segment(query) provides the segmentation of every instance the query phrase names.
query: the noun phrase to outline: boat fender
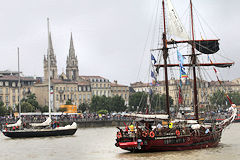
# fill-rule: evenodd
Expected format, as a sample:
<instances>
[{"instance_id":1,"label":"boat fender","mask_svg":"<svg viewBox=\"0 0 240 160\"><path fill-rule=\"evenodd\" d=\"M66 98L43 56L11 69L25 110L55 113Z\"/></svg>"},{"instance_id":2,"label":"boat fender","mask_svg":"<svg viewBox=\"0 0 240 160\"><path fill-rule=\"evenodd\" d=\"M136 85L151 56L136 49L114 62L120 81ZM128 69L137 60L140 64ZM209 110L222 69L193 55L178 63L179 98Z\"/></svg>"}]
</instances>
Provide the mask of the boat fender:
<instances>
[{"instance_id":1,"label":"boat fender","mask_svg":"<svg viewBox=\"0 0 240 160\"><path fill-rule=\"evenodd\" d=\"M190 141L190 137L187 137L187 141Z\"/></svg>"},{"instance_id":2,"label":"boat fender","mask_svg":"<svg viewBox=\"0 0 240 160\"><path fill-rule=\"evenodd\" d=\"M145 131L143 131L142 134L143 137L147 137L148 133Z\"/></svg>"},{"instance_id":3,"label":"boat fender","mask_svg":"<svg viewBox=\"0 0 240 160\"><path fill-rule=\"evenodd\" d=\"M153 138L155 137L155 134L152 130L149 135L152 139Z\"/></svg>"},{"instance_id":4,"label":"boat fender","mask_svg":"<svg viewBox=\"0 0 240 160\"><path fill-rule=\"evenodd\" d=\"M180 136L180 131L178 130L176 130L176 135L179 136Z\"/></svg>"},{"instance_id":5,"label":"boat fender","mask_svg":"<svg viewBox=\"0 0 240 160\"><path fill-rule=\"evenodd\" d=\"M168 127L169 125L169 128L171 128L173 127L173 123L171 123L173 122L169 123Z\"/></svg>"},{"instance_id":6,"label":"boat fender","mask_svg":"<svg viewBox=\"0 0 240 160\"><path fill-rule=\"evenodd\" d=\"M122 138L122 136L121 132L117 132L117 137L118 139Z\"/></svg>"}]
</instances>

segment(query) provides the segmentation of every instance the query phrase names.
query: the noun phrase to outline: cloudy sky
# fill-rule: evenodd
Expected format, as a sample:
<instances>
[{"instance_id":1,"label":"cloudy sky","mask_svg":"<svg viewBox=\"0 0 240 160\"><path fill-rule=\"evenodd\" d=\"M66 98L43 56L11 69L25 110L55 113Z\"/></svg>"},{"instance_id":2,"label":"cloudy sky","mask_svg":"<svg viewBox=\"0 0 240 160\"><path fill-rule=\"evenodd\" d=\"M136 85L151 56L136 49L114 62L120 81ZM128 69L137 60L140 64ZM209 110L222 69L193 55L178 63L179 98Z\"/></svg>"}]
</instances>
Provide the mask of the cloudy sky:
<instances>
[{"instance_id":1,"label":"cloudy sky","mask_svg":"<svg viewBox=\"0 0 240 160\"><path fill-rule=\"evenodd\" d=\"M79 63L79 71L80 75L98 75L107 78L111 81L118 80L119 83L128 85L133 82L141 80L146 81L146 76L148 68L149 56L149 48L145 47L152 22L153 15L156 8L157 0L33 0L7 0L9 1L0 0L0 56L0 70L17 70L17 47L20 47L20 51L21 71L27 76L43 76L43 57L47 52L47 17L50 17L50 28L52 35L53 46L57 59L58 70L59 74L63 71L65 72L66 60L68 54L71 31L73 34L74 45ZM240 2L233 0L192 0L195 6L200 14L221 40L220 42L223 55L235 61L234 67L230 70L228 69L222 72L223 78L231 80L240 77L240 73L239 44L238 40L240 36L239 30L240 24L239 18L240 12L239 8ZM183 16L189 2L188 0L172 0L176 8Z\"/></svg>"}]
</instances>

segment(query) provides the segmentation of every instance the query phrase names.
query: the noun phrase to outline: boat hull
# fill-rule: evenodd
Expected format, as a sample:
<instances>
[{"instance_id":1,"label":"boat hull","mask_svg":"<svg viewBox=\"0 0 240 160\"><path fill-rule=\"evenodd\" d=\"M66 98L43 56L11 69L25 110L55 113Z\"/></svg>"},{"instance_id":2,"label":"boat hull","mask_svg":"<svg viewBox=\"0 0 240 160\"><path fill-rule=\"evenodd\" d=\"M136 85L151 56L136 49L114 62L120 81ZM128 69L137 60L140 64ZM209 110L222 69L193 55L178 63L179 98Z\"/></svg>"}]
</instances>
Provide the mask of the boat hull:
<instances>
[{"instance_id":1,"label":"boat hull","mask_svg":"<svg viewBox=\"0 0 240 160\"><path fill-rule=\"evenodd\" d=\"M54 129L38 130L25 130L9 131L2 131L3 134L8 137L13 138L24 138L37 137L41 137L58 136L63 136L76 134L74 133L77 131L77 127L76 129Z\"/></svg>"},{"instance_id":2,"label":"boat hull","mask_svg":"<svg viewBox=\"0 0 240 160\"><path fill-rule=\"evenodd\" d=\"M121 141L117 140L116 146L121 148L122 149L127 150L133 152L150 152L169 151L178 151L187 150L198 149L214 147L218 146L219 143L221 138L221 133L218 133L218 134L206 136L200 137L202 136L192 136L172 137L167 138L159 137L144 139L142 140L141 147L136 147L138 146L134 143L136 145L124 145L124 142L119 142ZM126 138L124 141L128 141ZM125 142L128 143L130 142Z\"/></svg>"}]
</instances>

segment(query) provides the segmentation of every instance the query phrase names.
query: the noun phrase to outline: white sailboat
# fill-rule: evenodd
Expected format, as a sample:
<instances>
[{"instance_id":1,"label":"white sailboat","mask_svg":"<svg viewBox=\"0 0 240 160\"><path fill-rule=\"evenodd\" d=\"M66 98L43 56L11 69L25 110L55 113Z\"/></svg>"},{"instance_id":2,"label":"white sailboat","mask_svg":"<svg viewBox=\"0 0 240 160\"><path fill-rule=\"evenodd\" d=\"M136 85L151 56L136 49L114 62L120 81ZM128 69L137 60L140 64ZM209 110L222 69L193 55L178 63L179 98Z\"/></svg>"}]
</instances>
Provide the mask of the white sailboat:
<instances>
[{"instance_id":1,"label":"white sailboat","mask_svg":"<svg viewBox=\"0 0 240 160\"><path fill-rule=\"evenodd\" d=\"M21 115L21 106L19 101L19 119L15 124L11 124L7 125L6 126L4 130L2 130L2 133L6 136L12 138L19 138L38 137L58 136L73 135L77 130L77 125L74 121L71 125L69 125L62 127L56 127L51 126L52 119L51 118L51 96L50 92L51 88L50 69L50 55L49 46L48 49L48 82L49 102L49 117L44 122L40 123L30 123L30 128L24 128L20 126L22 126ZM7 128L11 128L13 127L21 127L17 130L10 130ZM49 36L49 19L47 19L48 21L48 38ZM19 76L19 85L20 83L20 74ZM20 84L19 86L19 94L20 92ZM19 48L18 50L18 56L19 54ZM19 71L19 67L18 65L18 69ZM19 100L20 102L20 98L19 96Z\"/></svg>"}]
</instances>

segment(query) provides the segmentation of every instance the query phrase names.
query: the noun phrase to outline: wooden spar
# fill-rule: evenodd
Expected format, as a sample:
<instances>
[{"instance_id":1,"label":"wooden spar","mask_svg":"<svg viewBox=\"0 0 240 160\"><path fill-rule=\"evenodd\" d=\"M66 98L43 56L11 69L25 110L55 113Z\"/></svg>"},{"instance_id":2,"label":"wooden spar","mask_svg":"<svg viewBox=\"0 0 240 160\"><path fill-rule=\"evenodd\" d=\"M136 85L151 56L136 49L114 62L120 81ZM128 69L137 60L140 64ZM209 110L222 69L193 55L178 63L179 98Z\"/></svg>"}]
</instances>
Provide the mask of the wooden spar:
<instances>
[{"instance_id":1,"label":"wooden spar","mask_svg":"<svg viewBox=\"0 0 240 160\"><path fill-rule=\"evenodd\" d=\"M235 63L231 62L233 63L204 63L196 64L196 66L208 66L223 67L229 67L233 65ZM179 64L168 64L167 67L179 67ZM154 66L158 68L158 69L165 66L163 65L165 64L155 64ZM184 67L192 67L195 65L191 64L183 64Z\"/></svg>"},{"instance_id":2,"label":"wooden spar","mask_svg":"<svg viewBox=\"0 0 240 160\"><path fill-rule=\"evenodd\" d=\"M192 2L192 0L190 0L191 15L191 19L192 35L192 39L193 43L191 44L192 46L192 58L191 58L193 66L193 72L194 88L194 97L195 117L196 120L199 120L198 114L198 110L197 89L196 74L196 67L195 69L196 62L195 47L194 31L193 18Z\"/></svg>"},{"instance_id":3,"label":"wooden spar","mask_svg":"<svg viewBox=\"0 0 240 160\"><path fill-rule=\"evenodd\" d=\"M170 109L169 100L169 94L168 79L167 66L168 50L167 45L166 30L166 26L165 11L165 7L164 0L162 0L163 12L164 27L164 31L162 39L163 41L163 49L162 47L163 52L164 66L165 75L165 79L166 95L166 107L167 113L169 116L169 120L170 118L170 111L169 107Z\"/></svg>"},{"instance_id":4,"label":"wooden spar","mask_svg":"<svg viewBox=\"0 0 240 160\"><path fill-rule=\"evenodd\" d=\"M184 43L190 43L190 45L193 41L194 40L189 40L178 41L172 40L173 41L168 41L167 44L171 44ZM220 39L212 39L210 40L195 40L194 41L195 42L208 41L217 41Z\"/></svg>"}]
</instances>

